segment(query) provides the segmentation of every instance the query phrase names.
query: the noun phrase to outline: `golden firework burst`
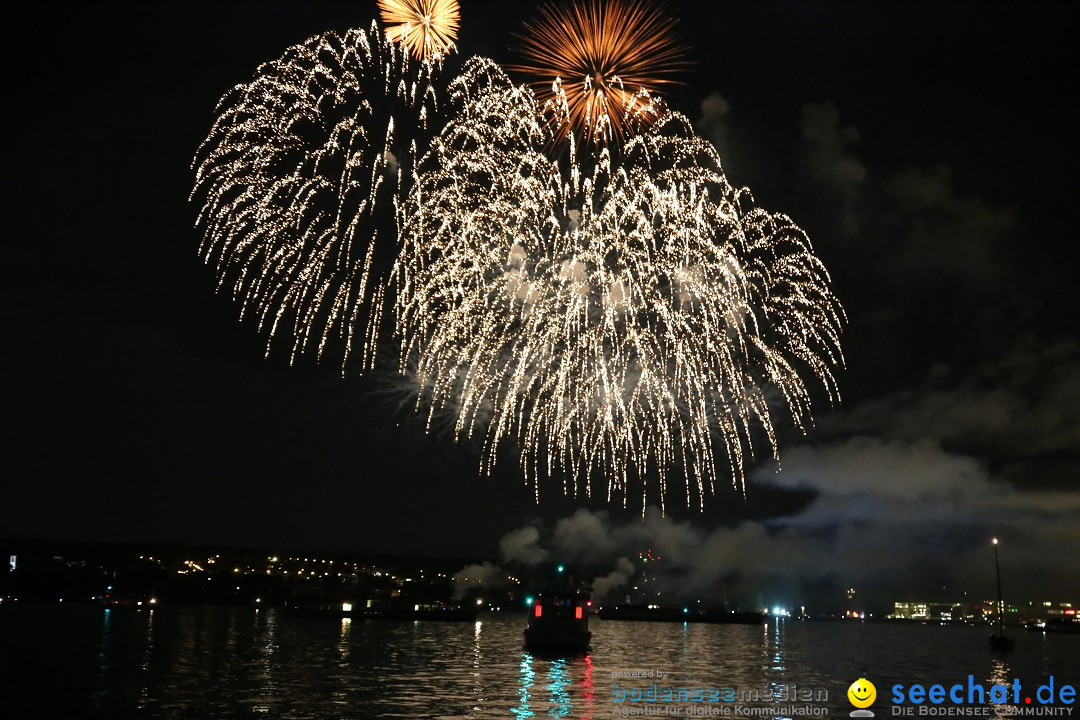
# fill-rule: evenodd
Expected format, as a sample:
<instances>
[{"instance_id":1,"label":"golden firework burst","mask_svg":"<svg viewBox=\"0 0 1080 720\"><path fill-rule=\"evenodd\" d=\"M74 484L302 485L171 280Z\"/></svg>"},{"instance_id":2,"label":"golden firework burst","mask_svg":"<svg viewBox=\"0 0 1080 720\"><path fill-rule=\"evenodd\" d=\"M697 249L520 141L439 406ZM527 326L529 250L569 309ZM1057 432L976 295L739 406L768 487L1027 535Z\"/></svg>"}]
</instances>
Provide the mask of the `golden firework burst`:
<instances>
[{"instance_id":1,"label":"golden firework burst","mask_svg":"<svg viewBox=\"0 0 1080 720\"><path fill-rule=\"evenodd\" d=\"M631 134L635 117L647 120L657 115L650 107L647 97L676 82L674 77L684 65L684 49L676 43L674 36L675 21L643 0L581 0L575 3L543 6L538 22L526 22L524 33L519 36L522 62L510 68L535 78L533 85L541 102L546 104L562 122L561 133L572 132L579 138L600 144L623 140Z\"/></svg>"},{"instance_id":2,"label":"golden firework burst","mask_svg":"<svg viewBox=\"0 0 1080 720\"><path fill-rule=\"evenodd\" d=\"M458 0L379 0L378 4L388 37L408 49L411 54L418 59L429 60L447 54L454 46L460 22L460 8Z\"/></svg>"}]
</instances>

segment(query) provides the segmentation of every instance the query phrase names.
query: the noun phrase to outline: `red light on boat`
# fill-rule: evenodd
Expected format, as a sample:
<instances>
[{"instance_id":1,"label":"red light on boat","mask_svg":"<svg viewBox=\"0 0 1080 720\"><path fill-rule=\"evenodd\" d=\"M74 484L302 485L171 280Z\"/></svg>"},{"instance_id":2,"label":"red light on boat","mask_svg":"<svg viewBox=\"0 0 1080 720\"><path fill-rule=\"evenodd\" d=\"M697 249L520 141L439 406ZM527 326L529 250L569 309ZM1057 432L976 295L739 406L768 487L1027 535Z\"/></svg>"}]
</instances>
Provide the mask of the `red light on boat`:
<instances>
[{"instance_id":1,"label":"red light on boat","mask_svg":"<svg viewBox=\"0 0 1080 720\"><path fill-rule=\"evenodd\" d=\"M534 616L538 618L542 616L542 606L538 604L536 606L535 604L535 609Z\"/></svg>"},{"instance_id":2,"label":"red light on boat","mask_svg":"<svg viewBox=\"0 0 1080 720\"><path fill-rule=\"evenodd\" d=\"M592 602L591 600L590 600L586 603L588 607L591 607L593 603Z\"/></svg>"},{"instance_id":3,"label":"red light on boat","mask_svg":"<svg viewBox=\"0 0 1080 720\"><path fill-rule=\"evenodd\" d=\"M1073 608L1069 608L1065 610L1064 609L1064 614L1067 615L1076 615L1076 610Z\"/></svg>"},{"instance_id":4,"label":"red light on boat","mask_svg":"<svg viewBox=\"0 0 1080 720\"><path fill-rule=\"evenodd\" d=\"M580 605L575 608L575 618L579 620L583 619L583 609Z\"/></svg>"}]
</instances>

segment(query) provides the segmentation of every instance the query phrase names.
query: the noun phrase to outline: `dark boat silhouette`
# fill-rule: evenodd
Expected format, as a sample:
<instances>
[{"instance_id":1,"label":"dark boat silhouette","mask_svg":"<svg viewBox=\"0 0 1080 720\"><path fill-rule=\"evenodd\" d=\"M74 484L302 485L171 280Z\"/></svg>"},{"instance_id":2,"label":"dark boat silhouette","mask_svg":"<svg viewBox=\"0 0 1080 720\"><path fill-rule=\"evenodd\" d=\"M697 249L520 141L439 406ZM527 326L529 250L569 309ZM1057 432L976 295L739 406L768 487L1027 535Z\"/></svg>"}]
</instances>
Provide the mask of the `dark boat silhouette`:
<instances>
[{"instance_id":1,"label":"dark boat silhouette","mask_svg":"<svg viewBox=\"0 0 1080 720\"><path fill-rule=\"evenodd\" d=\"M1030 632L1060 633L1063 634L1080 634L1080 620L1074 615L1067 615L1063 617L1050 619L1039 621L1031 621L1025 624L1025 629Z\"/></svg>"},{"instance_id":2,"label":"dark boat silhouette","mask_svg":"<svg viewBox=\"0 0 1080 720\"><path fill-rule=\"evenodd\" d=\"M537 594L529 608L528 625L524 631L524 647L531 652L544 655L580 654L589 651L592 632L587 628L591 603L587 592L583 590L561 589L544 591Z\"/></svg>"}]
</instances>

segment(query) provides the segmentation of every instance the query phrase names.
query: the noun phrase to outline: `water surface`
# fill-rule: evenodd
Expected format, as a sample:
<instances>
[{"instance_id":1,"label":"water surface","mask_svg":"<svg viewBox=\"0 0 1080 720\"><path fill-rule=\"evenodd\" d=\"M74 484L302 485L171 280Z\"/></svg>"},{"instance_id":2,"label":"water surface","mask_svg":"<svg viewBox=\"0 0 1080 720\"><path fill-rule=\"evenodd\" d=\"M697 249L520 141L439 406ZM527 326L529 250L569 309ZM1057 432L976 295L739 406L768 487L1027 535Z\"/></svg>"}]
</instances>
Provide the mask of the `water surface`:
<instances>
[{"instance_id":1,"label":"water surface","mask_svg":"<svg viewBox=\"0 0 1080 720\"><path fill-rule=\"evenodd\" d=\"M1009 683L1018 678L1026 695L1054 674L1056 683L1079 684L1080 637L1018 633L1016 652L1004 658L988 652L985 628L785 620L764 625L722 625L593 621L593 651L584 657L554 660L535 657L521 649L524 615L484 614L474 624L297 618L271 609L164 607L156 609L28 606L0 609L0 718L467 718L526 717L610 718L629 704L613 702L614 688L695 687L757 692L757 699L727 705L761 708L765 717L791 717L785 694L814 691L820 717L847 717L852 710L845 689L858 677L868 677L878 688L877 718L891 716L891 685L966 683L969 673L977 683ZM667 678L613 679L613 673L659 671ZM723 703L669 703L683 714ZM1009 714L1011 707L988 705L991 717Z\"/></svg>"}]
</instances>

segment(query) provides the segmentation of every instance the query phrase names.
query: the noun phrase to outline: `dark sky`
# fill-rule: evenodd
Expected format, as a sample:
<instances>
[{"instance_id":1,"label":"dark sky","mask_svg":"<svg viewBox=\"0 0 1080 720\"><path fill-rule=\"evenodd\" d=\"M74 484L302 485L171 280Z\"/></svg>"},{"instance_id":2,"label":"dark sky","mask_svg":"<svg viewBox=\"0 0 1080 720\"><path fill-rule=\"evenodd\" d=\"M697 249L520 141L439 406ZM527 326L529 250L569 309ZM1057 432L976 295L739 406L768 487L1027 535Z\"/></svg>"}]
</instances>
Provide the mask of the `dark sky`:
<instances>
[{"instance_id":1,"label":"dark sky","mask_svg":"<svg viewBox=\"0 0 1080 720\"><path fill-rule=\"evenodd\" d=\"M783 433L783 474L765 462L753 472L747 498L725 489L705 509L641 521L639 511L569 500L547 491L538 507L509 461L491 478L477 474L477 450L429 435L393 409L381 380L346 378L307 359L290 368L284 349L264 358L264 340L227 296L215 294L213 272L198 259L190 163L221 95L287 47L315 33L371 24L375 2L335 2L45 4L14 19L6 80L7 137L3 371L5 498L0 505L0 534L73 539L169 540L299 548L497 556L501 537L516 529L569 557L578 525L609 562L644 542L668 543L694 569L736 564L744 580L767 568L792 577L814 563L836 583L881 580L869 571L844 569L856 552L876 554L888 573L929 587L983 550L992 531L1015 539L1017 564L1045 574L1047 551L1080 553L1080 342L1076 330L1075 136L1080 116L1069 88L1077 70L1075 2L671 2L694 65L670 101L719 147L731 180L750 187L761 205L790 214L810 235L849 314L841 407L817 398L818 427L806 437ZM462 52L509 59L510 34L534 11L531 3L463 1ZM1080 593L1076 574L1057 587ZM931 568L931 553L952 558Z\"/></svg>"}]
</instances>

